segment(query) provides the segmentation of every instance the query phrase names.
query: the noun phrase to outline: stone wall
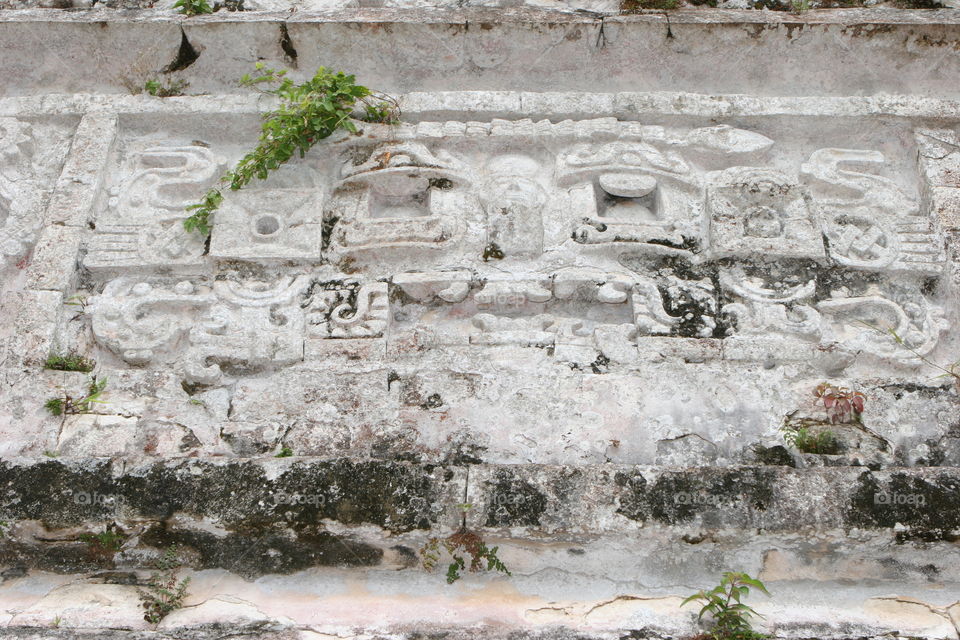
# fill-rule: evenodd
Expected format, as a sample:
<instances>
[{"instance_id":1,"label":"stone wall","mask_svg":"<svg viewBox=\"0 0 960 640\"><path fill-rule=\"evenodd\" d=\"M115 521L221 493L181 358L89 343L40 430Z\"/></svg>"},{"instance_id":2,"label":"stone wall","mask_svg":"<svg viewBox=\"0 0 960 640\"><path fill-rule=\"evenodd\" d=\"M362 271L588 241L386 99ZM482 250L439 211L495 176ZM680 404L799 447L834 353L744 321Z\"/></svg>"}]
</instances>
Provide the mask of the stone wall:
<instances>
[{"instance_id":1,"label":"stone wall","mask_svg":"<svg viewBox=\"0 0 960 640\"><path fill-rule=\"evenodd\" d=\"M960 22L955 11L853 10L794 15L704 10L622 16L538 9L338 9L323 13L225 13L182 20L169 11L0 11L0 46L8 73L0 83L0 414L0 637L527 638L688 638L703 630L685 596L715 584L723 570L745 571L765 581L773 597L752 596L762 630L777 638L956 637L960 613L960 426L955 378L944 374L958 353L956 233L960 228ZM183 230L186 209L255 144L261 114L272 103L234 85L257 59L303 78L322 64L358 74L359 82L397 94L403 112L398 125L359 123L359 134L337 133L265 180L227 194L208 238ZM422 548L462 526L496 548L513 575L469 571L454 585L423 567ZM173 545L192 580L185 606L151 625L137 599L158 557ZM864 394L863 415L840 415L814 393L824 383ZM107 382L100 400L56 417L44 406L51 398L76 404L96 380ZM794 445L789 436L801 428L836 439L827 454ZM47 358L70 353L89 359L90 371L50 370ZM142 93L148 79L186 94L161 99Z\"/></svg>"}]
</instances>

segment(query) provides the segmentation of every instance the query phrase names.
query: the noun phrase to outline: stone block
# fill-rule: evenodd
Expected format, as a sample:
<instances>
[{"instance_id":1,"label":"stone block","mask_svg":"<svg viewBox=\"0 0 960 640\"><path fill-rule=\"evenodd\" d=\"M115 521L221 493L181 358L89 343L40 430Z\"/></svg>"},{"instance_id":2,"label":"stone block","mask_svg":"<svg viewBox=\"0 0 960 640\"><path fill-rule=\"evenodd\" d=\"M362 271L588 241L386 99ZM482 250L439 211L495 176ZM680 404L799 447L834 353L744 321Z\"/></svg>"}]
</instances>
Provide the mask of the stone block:
<instances>
[{"instance_id":1,"label":"stone block","mask_svg":"<svg viewBox=\"0 0 960 640\"><path fill-rule=\"evenodd\" d=\"M30 289L64 292L74 289L79 265L82 232L79 228L57 225L52 225L44 228L34 250L27 272L27 282Z\"/></svg>"}]
</instances>

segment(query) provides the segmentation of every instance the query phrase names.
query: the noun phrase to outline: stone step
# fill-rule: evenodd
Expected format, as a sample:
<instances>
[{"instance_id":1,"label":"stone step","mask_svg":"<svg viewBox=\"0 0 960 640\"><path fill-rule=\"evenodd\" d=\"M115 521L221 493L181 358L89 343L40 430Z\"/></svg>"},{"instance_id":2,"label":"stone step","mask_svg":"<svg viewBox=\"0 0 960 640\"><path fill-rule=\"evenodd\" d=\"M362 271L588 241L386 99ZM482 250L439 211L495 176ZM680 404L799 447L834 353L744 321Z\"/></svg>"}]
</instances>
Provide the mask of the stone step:
<instances>
[{"instance_id":1,"label":"stone step","mask_svg":"<svg viewBox=\"0 0 960 640\"><path fill-rule=\"evenodd\" d=\"M0 95L22 95L57 92L123 93L164 70L176 71L194 93L238 92L235 79L251 71L251 61L258 60L273 68L290 68L296 78L321 66L342 67L366 85L388 92L455 90L614 92L632 90L796 96L911 94L958 98L960 91L952 81L960 71L956 55L940 54L959 38L960 12L953 9L930 11L855 9L803 13L695 9L627 15L564 12L520 7L417 10L374 8L318 12L225 12L186 19L169 11L120 12L105 10L54 12L42 10L5 11L0 26L0 51L29 51L31 55L10 57ZM344 56L346 51L363 51L363 55Z\"/></svg>"},{"instance_id":2,"label":"stone step","mask_svg":"<svg viewBox=\"0 0 960 640\"><path fill-rule=\"evenodd\" d=\"M957 540L960 533L960 470L953 468L898 469L749 467L681 469L619 465L492 465L446 466L376 461L295 459L205 460L167 460L139 466L107 461L5 461L0 468L7 533L0 551L0 562L62 572L129 566L174 543L188 549L197 569L226 569L250 578L327 566L398 569L418 565L417 554L430 537L446 537L459 527L463 504L469 504L463 524L497 543L517 571L534 573L586 564L580 571L609 579L625 579L641 565L648 584L660 584L677 571L704 579L721 564L761 567L773 562L776 571L809 573L814 579L841 580L854 565L864 579L884 580L894 566L902 582L959 581ZM91 543L79 537L114 529L128 541L114 553L91 553ZM667 548L672 562L659 567Z\"/></svg>"}]
</instances>

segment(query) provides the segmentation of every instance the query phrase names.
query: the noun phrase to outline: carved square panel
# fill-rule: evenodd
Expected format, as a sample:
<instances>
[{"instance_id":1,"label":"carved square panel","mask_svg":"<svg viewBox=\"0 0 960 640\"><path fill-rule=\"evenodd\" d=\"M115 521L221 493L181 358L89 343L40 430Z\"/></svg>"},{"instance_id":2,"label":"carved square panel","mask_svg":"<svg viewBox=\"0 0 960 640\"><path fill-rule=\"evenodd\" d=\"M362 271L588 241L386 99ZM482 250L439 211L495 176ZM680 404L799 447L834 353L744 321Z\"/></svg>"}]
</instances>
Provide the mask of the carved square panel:
<instances>
[{"instance_id":1,"label":"carved square panel","mask_svg":"<svg viewBox=\"0 0 960 640\"><path fill-rule=\"evenodd\" d=\"M751 167L734 167L710 175L707 196L708 209L710 217L710 241L712 254L717 257L751 257L759 255L818 258L825 255L821 231L809 211L798 182L777 171Z\"/></svg>"},{"instance_id":2,"label":"carved square panel","mask_svg":"<svg viewBox=\"0 0 960 640\"><path fill-rule=\"evenodd\" d=\"M210 254L217 257L260 259L320 259L322 240L322 195L313 189L251 189L227 194L220 208L217 212L211 240Z\"/></svg>"}]
</instances>

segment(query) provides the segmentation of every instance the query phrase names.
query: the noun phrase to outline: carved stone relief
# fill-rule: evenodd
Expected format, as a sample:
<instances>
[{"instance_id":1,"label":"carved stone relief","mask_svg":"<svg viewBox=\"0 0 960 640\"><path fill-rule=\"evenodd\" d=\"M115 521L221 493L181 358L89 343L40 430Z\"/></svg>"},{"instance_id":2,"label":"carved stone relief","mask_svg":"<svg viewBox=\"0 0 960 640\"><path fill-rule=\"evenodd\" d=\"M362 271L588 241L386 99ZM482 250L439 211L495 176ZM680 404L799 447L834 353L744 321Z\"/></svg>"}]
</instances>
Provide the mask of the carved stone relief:
<instances>
[{"instance_id":1,"label":"carved stone relief","mask_svg":"<svg viewBox=\"0 0 960 640\"><path fill-rule=\"evenodd\" d=\"M464 166L447 152L434 153L422 143L386 144L368 151L370 155L365 160L349 159L344 161L328 209L333 228L330 250L347 252L398 248L403 250L438 249L455 241L461 233L462 223L457 214L463 211L469 180Z\"/></svg>"},{"instance_id":2,"label":"carved stone relief","mask_svg":"<svg viewBox=\"0 0 960 640\"><path fill-rule=\"evenodd\" d=\"M814 279L792 283L777 282L773 287L764 277L751 277L738 268L720 270L720 284L724 291L733 301L723 306L723 312L732 316L738 333L749 335L768 335L773 333L816 340L822 335L820 314L811 306L816 292L816 283Z\"/></svg>"},{"instance_id":3,"label":"carved stone relief","mask_svg":"<svg viewBox=\"0 0 960 640\"><path fill-rule=\"evenodd\" d=\"M538 257L543 251L543 225L542 210L547 200L547 188L537 179L542 169L537 161L528 156L517 154L505 154L488 160L485 168L485 180L481 188L480 197L486 216L487 246L494 246L509 256Z\"/></svg>"},{"instance_id":4,"label":"carved stone relief","mask_svg":"<svg viewBox=\"0 0 960 640\"><path fill-rule=\"evenodd\" d=\"M792 257L820 258L824 255L822 236L819 227L811 215L799 184L780 172L768 169L751 167L734 167L711 175L707 198L710 210L711 248L714 256L749 258L760 254L783 258Z\"/></svg>"},{"instance_id":5,"label":"carved stone relief","mask_svg":"<svg viewBox=\"0 0 960 640\"><path fill-rule=\"evenodd\" d=\"M183 229L182 222L189 215L185 207L196 202L206 189L216 181L225 165L210 149L199 145L152 147L134 153L124 160L125 174L110 187L106 210L98 213L96 229L85 263L90 269L107 269L125 267L155 267L199 264L204 251L204 240L197 234L189 234Z\"/></svg>"},{"instance_id":6,"label":"carved stone relief","mask_svg":"<svg viewBox=\"0 0 960 640\"><path fill-rule=\"evenodd\" d=\"M91 301L94 334L98 342L130 365L167 365L181 361L184 379L193 384L211 385L219 383L223 375L238 376L302 361L305 340L331 338L374 338L382 336L386 325L386 287L381 283L321 280L317 277L302 275L272 280L218 280L209 285L185 280L170 286L155 286L148 282L121 277L108 283L102 293Z\"/></svg>"},{"instance_id":7,"label":"carved stone relief","mask_svg":"<svg viewBox=\"0 0 960 640\"><path fill-rule=\"evenodd\" d=\"M960 228L960 136L955 129L926 130L921 128L916 134L919 152L922 192L924 202L934 219L939 220L943 227L951 230Z\"/></svg>"},{"instance_id":8,"label":"carved stone relief","mask_svg":"<svg viewBox=\"0 0 960 640\"><path fill-rule=\"evenodd\" d=\"M561 360L603 356L623 362L635 361L647 336L715 340L733 336L775 336L821 346L837 345L891 361L908 362L912 353L882 333L892 328L910 349L928 354L946 325L927 280L941 273L946 260L934 222L918 200L888 176L884 155L872 150L822 148L801 162L771 166L767 154L775 141L757 133L727 126L679 129L602 119L582 122L422 123L391 128L389 142L377 138L343 142L334 153L308 165L288 168L266 182L227 196L216 218L207 259L200 238L182 233L183 207L219 174L220 161L201 145L143 149L129 160L132 176L117 181L109 205L127 225L99 224L86 264L97 267L175 266L225 258L272 264L268 277L232 277L164 284L121 278L109 283L93 307L96 339L126 362L139 366L177 361L187 382L208 385L256 371L297 364L326 339L368 340L430 332L440 341L477 348L513 346L545 348ZM350 276L350 259L364 257L365 275ZM299 267L277 265L280 260L298 261Z\"/></svg>"},{"instance_id":9,"label":"carved stone relief","mask_svg":"<svg viewBox=\"0 0 960 640\"><path fill-rule=\"evenodd\" d=\"M816 205L819 209L831 257L840 265L865 269L914 272L918 274L938 275L944 266L943 250L934 231L933 222L929 216L920 214L918 201L904 193L889 178L848 168L855 163L881 166L885 159L881 152L867 150L821 149L813 153L800 171L810 181Z\"/></svg>"},{"instance_id":10,"label":"carved stone relief","mask_svg":"<svg viewBox=\"0 0 960 640\"><path fill-rule=\"evenodd\" d=\"M215 217L215 230L212 236L210 254L217 257L244 259L319 259L322 245L322 209L325 197L324 189L311 167L288 163L266 181L254 183L239 191L227 191L222 204Z\"/></svg>"}]
</instances>

